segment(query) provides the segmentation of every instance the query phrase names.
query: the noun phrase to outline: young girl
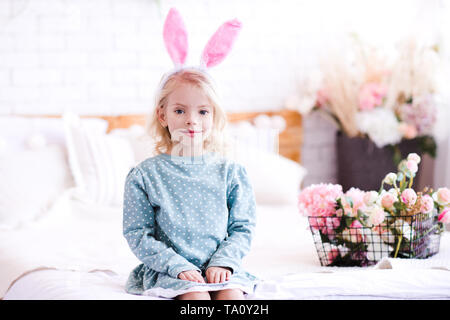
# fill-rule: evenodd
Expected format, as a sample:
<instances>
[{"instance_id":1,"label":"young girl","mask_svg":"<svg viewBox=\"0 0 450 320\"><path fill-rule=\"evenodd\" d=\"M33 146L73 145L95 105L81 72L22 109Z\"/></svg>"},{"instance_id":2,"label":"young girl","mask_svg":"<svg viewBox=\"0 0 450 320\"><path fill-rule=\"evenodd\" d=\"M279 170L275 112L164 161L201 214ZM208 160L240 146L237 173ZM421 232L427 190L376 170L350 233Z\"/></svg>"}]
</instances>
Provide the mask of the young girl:
<instances>
[{"instance_id":1,"label":"young girl","mask_svg":"<svg viewBox=\"0 0 450 320\"><path fill-rule=\"evenodd\" d=\"M221 137L226 121L225 113L219 106L212 81L204 70L196 68L179 68L163 78L157 99L151 127L158 139L156 147L157 155L147 159L131 169L126 179L124 199L123 233L132 251L143 262L131 272L126 285L127 293L153 295L167 298L188 299L244 299L244 293L252 293L257 279L241 268L241 260L249 250L255 223L255 205L254 194L244 167L225 158L221 153L222 142Z\"/></svg>"}]
</instances>

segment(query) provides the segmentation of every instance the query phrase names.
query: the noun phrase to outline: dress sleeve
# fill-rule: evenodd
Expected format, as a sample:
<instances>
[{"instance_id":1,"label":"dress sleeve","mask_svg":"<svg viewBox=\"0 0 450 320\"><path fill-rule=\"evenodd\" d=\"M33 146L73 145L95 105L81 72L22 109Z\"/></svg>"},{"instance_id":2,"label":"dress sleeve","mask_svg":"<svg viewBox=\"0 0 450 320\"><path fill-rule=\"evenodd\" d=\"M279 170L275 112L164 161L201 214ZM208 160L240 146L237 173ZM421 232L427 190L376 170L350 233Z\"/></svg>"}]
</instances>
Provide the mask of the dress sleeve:
<instances>
[{"instance_id":1,"label":"dress sleeve","mask_svg":"<svg viewBox=\"0 0 450 320\"><path fill-rule=\"evenodd\" d=\"M242 258L249 252L252 238L256 223L256 207L254 193L252 186L248 178L246 170L243 166L238 165L230 185L227 198L227 202L229 213L227 235L209 261L208 267L215 266L228 267L234 272L240 268Z\"/></svg>"},{"instance_id":2,"label":"dress sleeve","mask_svg":"<svg viewBox=\"0 0 450 320\"><path fill-rule=\"evenodd\" d=\"M132 168L126 177L124 194L123 215L123 234L135 256L149 268L156 271L166 273L177 279L179 272L190 270L200 270L186 259L177 253L163 242L155 239L155 209L149 201L141 171L137 168Z\"/></svg>"}]
</instances>

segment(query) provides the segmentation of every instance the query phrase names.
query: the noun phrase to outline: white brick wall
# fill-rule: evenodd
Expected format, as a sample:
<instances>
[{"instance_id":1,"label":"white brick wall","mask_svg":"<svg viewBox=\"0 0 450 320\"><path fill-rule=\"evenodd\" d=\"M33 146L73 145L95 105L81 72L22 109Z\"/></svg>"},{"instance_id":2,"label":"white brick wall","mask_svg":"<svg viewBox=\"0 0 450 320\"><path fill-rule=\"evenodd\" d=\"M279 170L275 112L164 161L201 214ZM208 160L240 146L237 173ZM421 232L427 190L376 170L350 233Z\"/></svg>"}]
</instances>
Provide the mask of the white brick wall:
<instances>
[{"instance_id":1,"label":"white brick wall","mask_svg":"<svg viewBox=\"0 0 450 320\"><path fill-rule=\"evenodd\" d=\"M209 38L223 21L236 17L243 21L243 30L231 55L219 66L212 71L222 93L224 106L230 111L269 110L282 108L285 98L294 91L297 77L312 68L320 45L336 38L336 28L354 28L349 19L353 14L345 8L359 6L357 0L349 0L337 3L330 1L312 5L312 1L284 0L167 0L161 1L135 0L0 0L0 114L29 113L37 114L58 113L70 109L81 114L110 114L146 112L151 108L154 91L162 74L173 66L165 50L161 35L164 18L170 7L175 6L181 11L188 29L190 45L189 63L196 64L203 48ZM304 164L310 172L305 184L322 181L335 181L334 129L329 123L317 116L305 118L305 143L302 151ZM369 19L368 24L376 23L376 14L366 13L357 20ZM368 11L386 12L378 2L373 2ZM407 16L411 6L406 6L401 16ZM400 16L392 14L397 23ZM386 20L379 27L385 27Z\"/></svg>"}]
</instances>

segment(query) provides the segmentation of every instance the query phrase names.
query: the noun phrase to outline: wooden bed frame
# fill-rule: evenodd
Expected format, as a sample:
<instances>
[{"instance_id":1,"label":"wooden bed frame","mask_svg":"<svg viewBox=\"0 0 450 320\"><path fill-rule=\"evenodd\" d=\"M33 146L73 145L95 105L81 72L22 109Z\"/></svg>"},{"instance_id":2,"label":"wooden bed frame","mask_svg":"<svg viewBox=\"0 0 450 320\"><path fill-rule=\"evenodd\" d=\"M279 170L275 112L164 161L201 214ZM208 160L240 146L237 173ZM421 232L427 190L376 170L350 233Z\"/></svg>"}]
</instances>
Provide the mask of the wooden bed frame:
<instances>
[{"instance_id":1,"label":"wooden bed frame","mask_svg":"<svg viewBox=\"0 0 450 320\"><path fill-rule=\"evenodd\" d=\"M296 162L301 163L301 147L303 139L302 118L298 112L291 110L281 110L279 111L255 112L231 113L227 114L228 121L231 122L247 121L252 122L252 120L260 115L276 116L280 116L284 118L286 123L286 129L279 134L279 153L283 156ZM127 114L125 115L110 116L96 115L81 115L81 118L100 118L105 120L109 123L108 132L114 129L121 128L127 128L134 124L145 125L148 115L144 114ZM62 115L18 115L25 117L35 117L58 118Z\"/></svg>"}]
</instances>

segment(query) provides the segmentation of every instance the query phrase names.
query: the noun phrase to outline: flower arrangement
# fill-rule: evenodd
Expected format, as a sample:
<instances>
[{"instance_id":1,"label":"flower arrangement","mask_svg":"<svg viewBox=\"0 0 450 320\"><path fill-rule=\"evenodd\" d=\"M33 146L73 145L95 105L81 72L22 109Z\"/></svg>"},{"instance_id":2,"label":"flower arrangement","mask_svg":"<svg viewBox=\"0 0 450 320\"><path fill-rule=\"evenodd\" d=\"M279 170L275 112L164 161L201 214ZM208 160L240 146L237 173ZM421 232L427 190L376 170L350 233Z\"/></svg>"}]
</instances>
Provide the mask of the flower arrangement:
<instances>
[{"instance_id":1,"label":"flower arrangement","mask_svg":"<svg viewBox=\"0 0 450 320\"><path fill-rule=\"evenodd\" d=\"M353 34L353 45L350 54L333 53L327 50L327 59L322 61L318 72L310 74L299 87L296 93L287 99L286 106L305 115L313 110L323 112L336 123L340 131L350 137L367 137L380 148L388 145L397 146L403 139L418 139L421 150L434 157L436 146L433 130L437 119L437 108L436 97L437 89L436 76L439 60L437 47L427 47L419 45L412 39L399 44L396 58L390 62L376 48L363 43Z\"/></svg>"},{"instance_id":2,"label":"flower arrangement","mask_svg":"<svg viewBox=\"0 0 450 320\"><path fill-rule=\"evenodd\" d=\"M450 188L439 188L436 192L428 188L416 193L411 187L421 159L416 153L410 153L408 157L400 162L397 173L388 173L382 181L379 191L363 191L353 187L344 193L341 186L337 184L318 184L307 187L300 193L298 201L299 212L308 218L310 227L316 244L316 248L322 265L365 266L374 264L384 256L410 258L425 258L438 252L440 236L444 223L450 223ZM391 188L385 190L386 186Z\"/></svg>"}]
</instances>

